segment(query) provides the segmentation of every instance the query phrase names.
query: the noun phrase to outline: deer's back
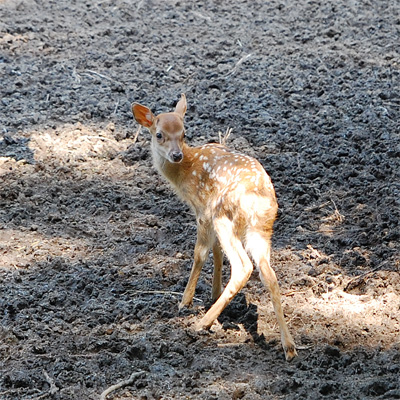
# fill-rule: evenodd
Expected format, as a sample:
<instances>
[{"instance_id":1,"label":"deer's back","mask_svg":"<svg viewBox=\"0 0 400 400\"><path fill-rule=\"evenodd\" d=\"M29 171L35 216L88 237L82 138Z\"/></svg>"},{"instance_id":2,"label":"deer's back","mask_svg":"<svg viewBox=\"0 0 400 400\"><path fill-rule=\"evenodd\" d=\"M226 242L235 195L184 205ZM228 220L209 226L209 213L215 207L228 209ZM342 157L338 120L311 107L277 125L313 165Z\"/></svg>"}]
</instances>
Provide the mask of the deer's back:
<instances>
[{"instance_id":1,"label":"deer's back","mask_svg":"<svg viewBox=\"0 0 400 400\"><path fill-rule=\"evenodd\" d=\"M271 225L275 219L277 210L277 203L273 186L270 178L262 166L256 159L228 149L220 144L208 144L203 146L190 148L183 166L188 172L185 179L190 180L190 185L182 185L182 191L186 187L191 187L190 192L181 193L181 197L194 207L197 215L203 214L210 218L215 218L224 214L233 220L236 224L250 226L259 226Z\"/></svg>"}]
</instances>

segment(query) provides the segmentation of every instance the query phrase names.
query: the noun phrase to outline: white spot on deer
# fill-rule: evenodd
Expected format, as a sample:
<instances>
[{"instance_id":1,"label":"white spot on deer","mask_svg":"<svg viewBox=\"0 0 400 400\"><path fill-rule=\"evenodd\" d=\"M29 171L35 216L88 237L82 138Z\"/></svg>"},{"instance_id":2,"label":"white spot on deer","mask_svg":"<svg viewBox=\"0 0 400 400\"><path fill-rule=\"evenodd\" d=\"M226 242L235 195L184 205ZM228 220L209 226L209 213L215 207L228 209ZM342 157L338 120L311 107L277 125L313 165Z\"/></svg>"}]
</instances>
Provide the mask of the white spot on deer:
<instances>
[{"instance_id":1,"label":"white spot on deer","mask_svg":"<svg viewBox=\"0 0 400 400\"><path fill-rule=\"evenodd\" d=\"M217 179L218 181L219 182L225 184L228 182L227 178L225 176L221 175L219 175Z\"/></svg>"},{"instance_id":2,"label":"white spot on deer","mask_svg":"<svg viewBox=\"0 0 400 400\"><path fill-rule=\"evenodd\" d=\"M203 164L203 168L206 172L210 172L211 167L210 166L207 162L204 162Z\"/></svg>"},{"instance_id":3,"label":"white spot on deer","mask_svg":"<svg viewBox=\"0 0 400 400\"><path fill-rule=\"evenodd\" d=\"M196 170L195 170L191 173L195 176L197 175L197 174Z\"/></svg>"}]
</instances>

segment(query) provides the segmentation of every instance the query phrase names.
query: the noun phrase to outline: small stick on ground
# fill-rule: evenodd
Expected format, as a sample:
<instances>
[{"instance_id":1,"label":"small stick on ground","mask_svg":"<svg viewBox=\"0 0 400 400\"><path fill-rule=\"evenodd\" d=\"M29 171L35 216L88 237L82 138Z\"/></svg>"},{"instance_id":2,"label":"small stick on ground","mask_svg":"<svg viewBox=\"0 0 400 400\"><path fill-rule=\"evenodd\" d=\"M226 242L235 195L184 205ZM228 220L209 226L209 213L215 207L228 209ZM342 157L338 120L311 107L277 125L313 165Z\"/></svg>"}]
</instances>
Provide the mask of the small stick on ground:
<instances>
[{"instance_id":1,"label":"small stick on ground","mask_svg":"<svg viewBox=\"0 0 400 400\"><path fill-rule=\"evenodd\" d=\"M41 400L49 397L53 397L59 390L59 388L55 385L54 381L48 374L45 370L43 370L43 374L47 382L50 386L50 387L49 391L42 393L35 397L31 397L32 400ZM8 392L2 392L0 395L6 394Z\"/></svg>"},{"instance_id":2,"label":"small stick on ground","mask_svg":"<svg viewBox=\"0 0 400 400\"><path fill-rule=\"evenodd\" d=\"M291 296L296 294L300 294L307 293L311 288L311 290L315 287L320 283L320 281L316 281L314 284L308 287L304 290L293 290L289 292L283 293L282 292L282 296ZM313 279L312 281L314 281Z\"/></svg>"},{"instance_id":3,"label":"small stick on ground","mask_svg":"<svg viewBox=\"0 0 400 400\"><path fill-rule=\"evenodd\" d=\"M224 136L222 136L222 132L219 131L218 133L219 135L219 142L220 144L225 146L227 142L227 141L231 134L233 129L228 127L225 132Z\"/></svg>"},{"instance_id":4,"label":"small stick on ground","mask_svg":"<svg viewBox=\"0 0 400 400\"><path fill-rule=\"evenodd\" d=\"M92 70L85 70L85 73L88 74L94 75L100 78L107 80L111 82L114 82L122 86L125 86L122 83L114 79L102 74Z\"/></svg>"},{"instance_id":5,"label":"small stick on ground","mask_svg":"<svg viewBox=\"0 0 400 400\"><path fill-rule=\"evenodd\" d=\"M111 386L101 393L100 400L106 400L106 398L110 393L123 387L127 386L131 384L138 378L142 377L145 373L142 371L138 372L136 372L132 373L130 377L126 380L120 382L116 384Z\"/></svg>"},{"instance_id":6,"label":"small stick on ground","mask_svg":"<svg viewBox=\"0 0 400 400\"><path fill-rule=\"evenodd\" d=\"M59 388L55 385L54 381L48 374L44 369L43 372L43 373L47 382L49 383L50 387L49 394L53 395L59 391Z\"/></svg>"},{"instance_id":7,"label":"small stick on ground","mask_svg":"<svg viewBox=\"0 0 400 400\"><path fill-rule=\"evenodd\" d=\"M308 212L313 212L319 209L321 209L325 207L330 204L331 201L326 201L328 202L325 202L319 205L316 205L305 208L304 210Z\"/></svg>"},{"instance_id":8,"label":"small stick on ground","mask_svg":"<svg viewBox=\"0 0 400 400\"><path fill-rule=\"evenodd\" d=\"M226 74L225 78L228 78L235 74L242 63L244 62L252 56L252 53L250 53L244 56L238 61L234 67L230 72Z\"/></svg>"},{"instance_id":9,"label":"small stick on ground","mask_svg":"<svg viewBox=\"0 0 400 400\"><path fill-rule=\"evenodd\" d=\"M83 136L80 138L81 140L86 139L95 139L107 141L111 142L115 144L115 140L100 136L88 135L84 136Z\"/></svg>"},{"instance_id":10,"label":"small stick on ground","mask_svg":"<svg viewBox=\"0 0 400 400\"><path fill-rule=\"evenodd\" d=\"M355 288L355 287L359 286L363 283L366 276L375 272L379 270L390 261L386 260L373 269L351 279L350 280L346 285L344 289L345 292Z\"/></svg>"},{"instance_id":11,"label":"small stick on ground","mask_svg":"<svg viewBox=\"0 0 400 400\"><path fill-rule=\"evenodd\" d=\"M114 110L113 115L116 115L119 105L119 99L116 103Z\"/></svg>"},{"instance_id":12,"label":"small stick on ground","mask_svg":"<svg viewBox=\"0 0 400 400\"><path fill-rule=\"evenodd\" d=\"M139 130L137 130L133 140L133 144L135 144L141 131L141 126L140 124L138 129Z\"/></svg>"},{"instance_id":13,"label":"small stick on ground","mask_svg":"<svg viewBox=\"0 0 400 400\"><path fill-rule=\"evenodd\" d=\"M171 291L159 291L153 290L155 291L150 290L146 291L142 290L138 291L134 291L136 292L131 293L132 295L139 294L154 294L167 295L178 296L183 297L183 293ZM198 298L194 297L193 296L193 300L195 300L199 302L203 302L204 301Z\"/></svg>"}]
</instances>

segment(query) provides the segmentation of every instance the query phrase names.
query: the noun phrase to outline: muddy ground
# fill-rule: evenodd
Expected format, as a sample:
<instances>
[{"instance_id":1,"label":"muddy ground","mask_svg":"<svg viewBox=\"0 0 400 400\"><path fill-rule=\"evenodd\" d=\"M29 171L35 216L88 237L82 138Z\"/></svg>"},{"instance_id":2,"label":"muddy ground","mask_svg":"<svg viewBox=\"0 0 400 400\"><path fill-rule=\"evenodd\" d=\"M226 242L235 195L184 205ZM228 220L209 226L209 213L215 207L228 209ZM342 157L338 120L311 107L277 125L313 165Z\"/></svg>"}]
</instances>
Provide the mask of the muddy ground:
<instances>
[{"instance_id":1,"label":"muddy ground","mask_svg":"<svg viewBox=\"0 0 400 400\"><path fill-rule=\"evenodd\" d=\"M1 0L0 13L0 399L98 399L105 389L138 373L129 385L112 392L107 399L400 399L400 4L397 0L277 1L111 1ZM270 300L256 274L209 332L195 332L194 323L210 305L211 262L203 269L193 308L179 315L178 304L189 274L196 231L193 217L152 168L148 133L142 132L134 144L137 127L130 113L130 102L138 101L158 112L172 109L184 91L189 103L186 121L188 140L195 145L218 140L218 133L234 128L228 145L259 158L273 179L281 209L275 227L273 262L281 286L285 313L299 350L299 357L290 364L285 361ZM230 274L226 264L225 283Z\"/></svg>"}]
</instances>

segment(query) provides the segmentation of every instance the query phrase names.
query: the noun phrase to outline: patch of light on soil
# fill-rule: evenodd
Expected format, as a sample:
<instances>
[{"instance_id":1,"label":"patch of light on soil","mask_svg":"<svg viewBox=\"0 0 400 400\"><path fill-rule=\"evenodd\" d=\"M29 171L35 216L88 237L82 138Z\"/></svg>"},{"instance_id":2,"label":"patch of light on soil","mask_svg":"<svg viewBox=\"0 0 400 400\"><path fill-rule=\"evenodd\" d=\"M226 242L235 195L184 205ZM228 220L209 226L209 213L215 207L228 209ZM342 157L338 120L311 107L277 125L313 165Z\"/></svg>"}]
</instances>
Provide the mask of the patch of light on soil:
<instances>
[{"instance_id":1,"label":"patch of light on soil","mask_svg":"<svg viewBox=\"0 0 400 400\"><path fill-rule=\"evenodd\" d=\"M285 309L290 329L295 337L305 337L312 341L323 340L349 349L361 345L374 347L379 346L390 346L396 343L400 343L400 294L391 292L387 292L379 296L349 294L338 288L331 292L316 296L311 289L305 292L299 292L289 298L284 298ZM274 319L273 309L267 296L265 300L268 304L260 305L259 332L273 337L277 328ZM262 321L265 317L269 322Z\"/></svg>"},{"instance_id":2,"label":"patch of light on soil","mask_svg":"<svg viewBox=\"0 0 400 400\"><path fill-rule=\"evenodd\" d=\"M27 268L33 263L47 260L48 256L69 258L73 261L75 259L83 259L94 256L93 252L89 248L89 247L82 238L76 238L48 237L38 232L32 232L15 229L4 229L0 231L0 268L8 269L15 268Z\"/></svg>"},{"instance_id":3,"label":"patch of light on soil","mask_svg":"<svg viewBox=\"0 0 400 400\"><path fill-rule=\"evenodd\" d=\"M59 127L56 131L53 130L41 132L34 132L31 137L30 149L34 152L36 161L42 161L50 155L57 158L62 161L83 161L90 157L104 157L108 158L112 152L116 154L127 146L116 141L111 132L111 128L99 129L91 127L87 127L79 123L75 125L67 125Z\"/></svg>"},{"instance_id":4,"label":"patch of light on soil","mask_svg":"<svg viewBox=\"0 0 400 400\"><path fill-rule=\"evenodd\" d=\"M330 260L329 256L309 245L302 251L294 251L290 249L281 249L274 252L273 262L281 288L283 305L289 327L297 343L329 343L348 350L360 346L374 347L378 346L389 347L400 343L400 291L385 289L398 280L398 273L393 271L379 271L374 274L374 278L367 282L364 289L345 289L354 278L348 276L333 262L320 275L314 276L309 275L311 261L316 265L323 260ZM250 283L250 290L246 290L246 297L249 303L256 304L258 309L258 332L264 334L267 340L279 340L279 332L272 304L266 290L255 277ZM261 303L254 295L257 290ZM287 263L288 258L297 262Z\"/></svg>"}]
</instances>

